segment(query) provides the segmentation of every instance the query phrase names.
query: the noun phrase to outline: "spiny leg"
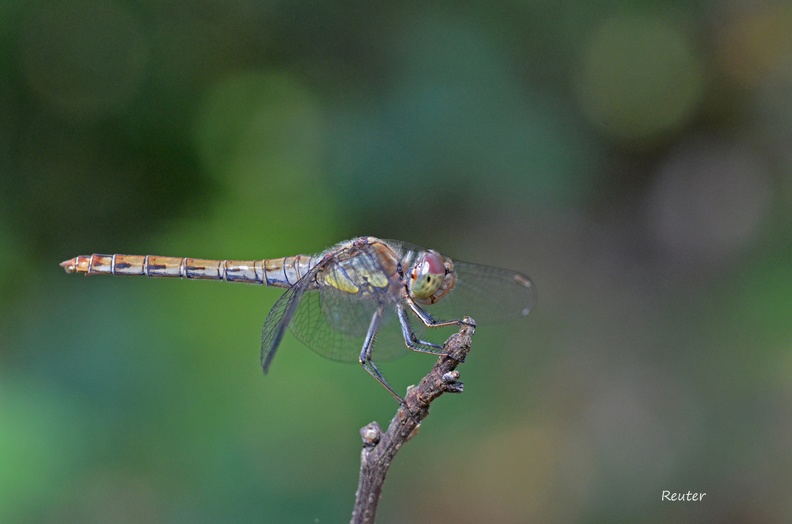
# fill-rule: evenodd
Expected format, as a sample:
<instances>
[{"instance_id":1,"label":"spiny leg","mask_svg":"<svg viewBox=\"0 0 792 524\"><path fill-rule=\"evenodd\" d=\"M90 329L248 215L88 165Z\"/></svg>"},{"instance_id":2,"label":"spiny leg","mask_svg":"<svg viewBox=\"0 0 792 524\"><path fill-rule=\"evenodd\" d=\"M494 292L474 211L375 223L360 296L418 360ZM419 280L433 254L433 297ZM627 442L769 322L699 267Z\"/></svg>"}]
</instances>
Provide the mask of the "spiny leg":
<instances>
[{"instance_id":1,"label":"spiny leg","mask_svg":"<svg viewBox=\"0 0 792 524\"><path fill-rule=\"evenodd\" d=\"M420 352L444 355L443 346L428 341L424 341L417 338L410 327L408 318L405 310L403 304L397 304L397 311L403 335L405 342L409 349ZM469 325L475 328L475 323L468 322L463 319L459 319L446 321L438 321L434 319L408 296L405 296L405 301L413 312L421 321L425 326L430 328Z\"/></svg>"},{"instance_id":2,"label":"spiny leg","mask_svg":"<svg viewBox=\"0 0 792 524\"><path fill-rule=\"evenodd\" d=\"M417 338L410 326L406 311L402 305L398 304L396 307L399 321L403 337L408 348L414 351L439 355L444 354L443 350L443 346L428 341L424 341Z\"/></svg>"},{"instance_id":3,"label":"spiny leg","mask_svg":"<svg viewBox=\"0 0 792 524\"><path fill-rule=\"evenodd\" d=\"M475 328L475 323L466 322L464 319L459 319L444 321L438 321L434 319L424 310L408 296L404 297L405 301L413 312L422 322L426 326L432 328L436 327L459 326L467 324Z\"/></svg>"},{"instance_id":4,"label":"spiny leg","mask_svg":"<svg viewBox=\"0 0 792 524\"><path fill-rule=\"evenodd\" d=\"M372 349L377 331L382 320L383 312L383 307L381 304L373 315L359 358L359 361L364 369L394 396L401 405L406 405L404 400L387 382L381 373L371 359L372 355Z\"/></svg>"}]
</instances>

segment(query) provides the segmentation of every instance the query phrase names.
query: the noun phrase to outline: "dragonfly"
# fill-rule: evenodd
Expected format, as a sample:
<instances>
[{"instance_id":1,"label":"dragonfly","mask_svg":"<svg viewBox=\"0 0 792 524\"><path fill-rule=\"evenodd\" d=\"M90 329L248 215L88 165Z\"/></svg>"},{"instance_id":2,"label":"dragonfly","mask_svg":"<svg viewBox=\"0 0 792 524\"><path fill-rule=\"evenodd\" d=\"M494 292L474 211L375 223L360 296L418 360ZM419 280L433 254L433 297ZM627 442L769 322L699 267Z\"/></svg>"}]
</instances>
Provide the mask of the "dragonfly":
<instances>
[{"instance_id":1,"label":"dragonfly","mask_svg":"<svg viewBox=\"0 0 792 524\"><path fill-rule=\"evenodd\" d=\"M266 375L288 327L295 337L320 355L335 360L357 362L402 404L404 400L386 380L374 362L376 338L379 342L377 360L396 357L409 351L443 355L443 345L430 340L429 329L463 325L470 322L465 316L484 323L525 317L537 302L534 286L528 277L518 272L451 259L434 250L395 240L386 240L368 236L341 242L320 253L259 260L215 260L147 255L99 254L77 256L59 264L69 273L164 277L249 283L287 289L269 312L262 330L261 365Z\"/></svg>"}]
</instances>

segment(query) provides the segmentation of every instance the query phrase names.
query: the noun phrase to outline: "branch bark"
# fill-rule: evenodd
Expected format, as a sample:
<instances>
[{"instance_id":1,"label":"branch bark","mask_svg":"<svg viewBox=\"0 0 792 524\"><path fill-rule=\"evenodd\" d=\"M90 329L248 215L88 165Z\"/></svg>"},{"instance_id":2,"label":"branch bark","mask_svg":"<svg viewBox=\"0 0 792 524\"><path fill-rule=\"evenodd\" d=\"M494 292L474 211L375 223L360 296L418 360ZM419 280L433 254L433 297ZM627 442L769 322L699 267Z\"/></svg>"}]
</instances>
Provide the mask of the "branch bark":
<instances>
[{"instance_id":1,"label":"branch bark","mask_svg":"<svg viewBox=\"0 0 792 524\"><path fill-rule=\"evenodd\" d=\"M360 429L363 444L359 480L351 524L366 524L373 523L387 473L395 455L404 443L414 436L422 421L428 416L430 404L444 393L462 393L464 384L458 381L459 377L456 367L465 360L471 346L471 338L475 331L475 322L466 316L458 332L450 336L444 345L444 352L432 369L420 382L417 386L410 386L404 399L405 403L400 407L384 433L376 422L372 422Z\"/></svg>"}]
</instances>

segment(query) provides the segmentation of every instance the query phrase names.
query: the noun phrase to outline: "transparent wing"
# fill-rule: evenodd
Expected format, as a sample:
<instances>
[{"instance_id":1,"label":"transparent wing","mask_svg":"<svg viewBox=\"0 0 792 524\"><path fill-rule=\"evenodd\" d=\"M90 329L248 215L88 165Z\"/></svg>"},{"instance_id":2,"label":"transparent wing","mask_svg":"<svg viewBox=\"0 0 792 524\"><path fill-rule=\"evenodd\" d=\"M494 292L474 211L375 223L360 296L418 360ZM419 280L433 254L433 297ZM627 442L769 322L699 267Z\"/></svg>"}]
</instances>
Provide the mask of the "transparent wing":
<instances>
[{"instance_id":1,"label":"transparent wing","mask_svg":"<svg viewBox=\"0 0 792 524\"><path fill-rule=\"evenodd\" d=\"M450 293L434 305L426 306L426 310L437 319L459 319L466 315L471 317L479 324L493 323L526 316L536 304L535 288L529 277L517 272L490 266L469 263L454 260L454 268L457 276L455 285Z\"/></svg>"},{"instance_id":2,"label":"transparent wing","mask_svg":"<svg viewBox=\"0 0 792 524\"><path fill-rule=\"evenodd\" d=\"M373 315L380 303L385 303L385 314L373 347L373 360L377 361L395 358L406 353L407 349L399 330L392 298L383 293L364 297L343 292L331 287L327 287L320 290L309 290L303 297L293 316L290 328L295 337L317 353L329 359L350 362L357 362Z\"/></svg>"},{"instance_id":3,"label":"transparent wing","mask_svg":"<svg viewBox=\"0 0 792 524\"><path fill-rule=\"evenodd\" d=\"M275 353L292 318L300 303L302 297L308 288L312 274L311 272L284 293L273 306L269 312L262 330L261 362L264 373L267 373Z\"/></svg>"},{"instance_id":4,"label":"transparent wing","mask_svg":"<svg viewBox=\"0 0 792 524\"><path fill-rule=\"evenodd\" d=\"M433 305L423 306L436 320L449 320L460 319L464 316L470 316L479 324L495 323L526 316L536 304L536 293L533 284L529 278L521 273L496 267L465 262L454 259L454 267L457 277L453 290L445 297ZM401 240L384 240L402 257L409 251L421 252L427 249ZM414 327L420 330L419 323L413 322Z\"/></svg>"}]
</instances>

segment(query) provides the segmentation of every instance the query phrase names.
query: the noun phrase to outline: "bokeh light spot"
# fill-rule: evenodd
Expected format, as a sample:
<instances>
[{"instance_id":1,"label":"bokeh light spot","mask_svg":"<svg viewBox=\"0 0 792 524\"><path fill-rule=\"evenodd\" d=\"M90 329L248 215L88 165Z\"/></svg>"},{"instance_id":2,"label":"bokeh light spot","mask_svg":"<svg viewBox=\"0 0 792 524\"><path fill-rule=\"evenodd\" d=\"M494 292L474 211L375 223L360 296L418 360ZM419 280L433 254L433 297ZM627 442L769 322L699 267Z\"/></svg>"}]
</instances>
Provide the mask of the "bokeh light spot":
<instances>
[{"instance_id":1,"label":"bokeh light spot","mask_svg":"<svg viewBox=\"0 0 792 524\"><path fill-rule=\"evenodd\" d=\"M311 93L293 78L285 74L246 72L223 78L207 90L200 105L194 139L202 162L209 173L218 178L231 178L240 182L234 185L249 195L271 200L271 191L279 186L298 187L319 173L321 152L323 148L323 127L317 106Z\"/></svg>"},{"instance_id":2,"label":"bokeh light spot","mask_svg":"<svg viewBox=\"0 0 792 524\"><path fill-rule=\"evenodd\" d=\"M660 170L648 209L648 218L657 243L665 250L681 256L706 256L702 261L718 259L746 247L758 234L771 204L771 190L769 178L757 155L744 146L713 140L698 140L680 147L671 154Z\"/></svg>"},{"instance_id":3,"label":"bokeh light spot","mask_svg":"<svg viewBox=\"0 0 792 524\"><path fill-rule=\"evenodd\" d=\"M751 12L738 12L734 19L724 25L721 31L718 49L720 66L745 87L754 87L760 84L766 76L781 73L789 76L792 72L792 5L780 4L751 10Z\"/></svg>"},{"instance_id":4,"label":"bokeh light spot","mask_svg":"<svg viewBox=\"0 0 792 524\"><path fill-rule=\"evenodd\" d=\"M650 139L679 127L691 117L694 112L702 91L702 75L694 50L683 35L668 23L662 20L645 16L621 16L612 17L601 24L584 44L582 62L576 72L576 86L578 99L583 111L593 126L616 139L629 141Z\"/></svg>"}]
</instances>

